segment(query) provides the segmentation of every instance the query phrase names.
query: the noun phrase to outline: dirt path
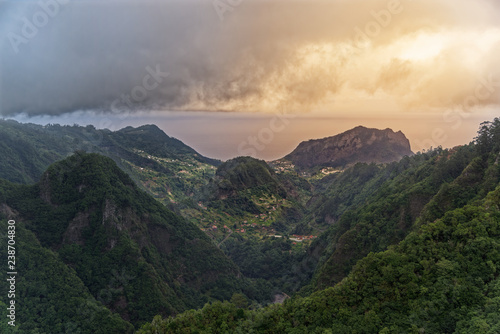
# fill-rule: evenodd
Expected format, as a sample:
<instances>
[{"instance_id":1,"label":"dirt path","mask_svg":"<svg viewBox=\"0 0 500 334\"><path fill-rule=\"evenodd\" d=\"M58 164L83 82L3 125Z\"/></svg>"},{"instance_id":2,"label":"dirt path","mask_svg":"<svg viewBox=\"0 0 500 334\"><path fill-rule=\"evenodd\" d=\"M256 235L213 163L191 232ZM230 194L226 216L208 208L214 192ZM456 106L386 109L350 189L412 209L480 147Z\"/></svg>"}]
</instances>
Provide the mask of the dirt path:
<instances>
[{"instance_id":1,"label":"dirt path","mask_svg":"<svg viewBox=\"0 0 500 334\"><path fill-rule=\"evenodd\" d=\"M233 231L231 229L230 232L218 245L217 245L219 249L222 243L223 243L232 235Z\"/></svg>"}]
</instances>

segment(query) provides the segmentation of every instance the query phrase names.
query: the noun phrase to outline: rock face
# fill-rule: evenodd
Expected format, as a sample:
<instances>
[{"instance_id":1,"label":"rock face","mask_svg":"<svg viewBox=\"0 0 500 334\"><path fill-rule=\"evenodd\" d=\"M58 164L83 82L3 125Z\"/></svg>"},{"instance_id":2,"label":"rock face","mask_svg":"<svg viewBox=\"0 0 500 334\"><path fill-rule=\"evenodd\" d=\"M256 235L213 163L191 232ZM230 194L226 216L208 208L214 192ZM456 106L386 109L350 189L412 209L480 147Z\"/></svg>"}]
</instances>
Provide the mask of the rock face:
<instances>
[{"instance_id":1,"label":"rock face","mask_svg":"<svg viewBox=\"0 0 500 334\"><path fill-rule=\"evenodd\" d=\"M395 132L390 129L380 130L359 126L335 136L321 139L307 141L300 143L294 151L284 158L290 160L298 169L305 169L317 167L339 167L359 162L370 163L387 163L396 161L407 155L412 155L409 141L401 131Z\"/></svg>"}]
</instances>

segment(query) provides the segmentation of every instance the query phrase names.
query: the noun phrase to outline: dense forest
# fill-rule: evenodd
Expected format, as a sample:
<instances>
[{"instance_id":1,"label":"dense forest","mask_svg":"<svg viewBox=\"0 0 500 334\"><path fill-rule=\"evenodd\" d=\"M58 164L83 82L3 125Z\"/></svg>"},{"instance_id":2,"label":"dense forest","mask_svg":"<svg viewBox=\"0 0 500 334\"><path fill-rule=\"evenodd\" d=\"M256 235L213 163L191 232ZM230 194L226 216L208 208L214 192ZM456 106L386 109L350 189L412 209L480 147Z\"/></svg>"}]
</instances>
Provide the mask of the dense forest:
<instances>
[{"instance_id":1,"label":"dense forest","mask_svg":"<svg viewBox=\"0 0 500 334\"><path fill-rule=\"evenodd\" d=\"M371 191L363 185L351 196L345 196L353 203L364 197L365 204L352 210L344 209L337 221L324 236L325 260L320 261L313 285L317 291L304 297L298 294L282 303L255 310L229 302L217 302L205 305L201 310L192 310L172 318L162 319L158 315L151 323L144 326L137 333L413 333L498 333L500 329L500 284L499 280L500 250L500 119L482 124L474 144L451 150L438 149L380 168L391 183L373 190L375 197L365 194ZM376 183L379 169L374 166L356 166L338 178L360 177L358 184ZM420 206L417 214L406 216L404 208L412 212L409 199L411 194L427 195L427 202ZM348 269L345 261L329 262L338 249L351 258L362 257ZM398 176L406 180L405 188L398 184ZM330 188L336 186L333 180ZM379 199L367 201L370 197ZM336 268L339 263L344 266Z\"/></svg>"},{"instance_id":2,"label":"dense forest","mask_svg":"<svg viewBox=\"0 0 500 334\"><path fill-rule=\"evenodd\" d=\"M350 274L337 285L315 293L307 297L295 297L280 304L253 311L228 302L218 302L206 305L203 309L184 313L176 317L163 320L159 317L141 329L138 333L222 333L226 332L245 333L497 333L500 329L500 317L498 311L500 299L500 282L498 278L500 224L500 187L475 204L450 211L441 219L425 224L410 234L400 243L383 252L371 253L356 264Z\"/></svg>"},{"instance_id":3,"label":"dense forest","mask_svg":"<svg viewBox=\"0 0 500 334\"><path fill-rule=\"evenodd\" d=\"M102 325L101 333L113 333L104 324L110 321L111 311L119 324L114 332L119 333L145 322L159 312L166 316L191 308L201 306L208 301L230 299L233 293L244 290L251 296L251 289L245 290L246 281L240 278L239 270L196 226L176 215L137 187L130 177L118 168L113 161L100 155L76 152L73 156L50 166L38 183L28 186L20 186L4 181L0 185L2 204L1 217L17 220L18 258L23 259L17 269L22 275L16 286L23 305L18 314L21 331L37 330L46 333L58 332L71 322L86 333ZM70 314L78 315L87 304L96 309L100 306L106 313L87 324L82 317L73 318ZM7 238L2 238L0 246L6 248ZM6 286L1 285L2 295L7 297Z\"/></svg>"},{"instance_id":4,"label":"dense forest","mask_svg":"<svg viewBox=\"0 0 500 334\"><path fill-rule=\"evenodd\" d=\"M318 165L307 173L282 160L270 163L244 156L222 163L204 157L152 125L112 132L93 128L25 125L1 120L0 133L8 141L19 135L26 148L11 152L12 159L3 159L0 166L0 219L16 219L19 265L18 298L23 304L18 313L18 333L289 333L497 333L500 329L499 305L500 287L498 280L500 223L500 119L482 123L473 143L450 149L437 148L385 164L357 163L331 169ZM0 285L0 308L6 311L6 285ZM12 331L3 315L0 324L1 333ZM2 145L0 150L9 158L9 145ZM0 247L7 248L4 228Z\"/></svg>"}]
</instances>

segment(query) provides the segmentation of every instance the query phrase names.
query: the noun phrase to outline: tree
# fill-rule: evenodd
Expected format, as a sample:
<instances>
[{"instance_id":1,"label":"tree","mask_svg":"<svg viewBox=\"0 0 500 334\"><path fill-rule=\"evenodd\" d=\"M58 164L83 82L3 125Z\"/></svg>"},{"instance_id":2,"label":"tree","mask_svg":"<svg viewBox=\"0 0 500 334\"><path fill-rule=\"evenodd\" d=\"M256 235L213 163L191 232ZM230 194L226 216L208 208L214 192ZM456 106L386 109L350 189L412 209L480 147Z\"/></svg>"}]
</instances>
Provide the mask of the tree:
<instances>
[{"instance_id":1,"label":"tree","mask_svg":"<svg viewBox=\"0 0 500 334\"><path fill-rule=\"evenodd\" d=\"M236 306L238 308L244 308L248 307L248 300L245 295L244 295L240 293L234 293L231 298L230 302Z\"/></svg>"}]
</instances>

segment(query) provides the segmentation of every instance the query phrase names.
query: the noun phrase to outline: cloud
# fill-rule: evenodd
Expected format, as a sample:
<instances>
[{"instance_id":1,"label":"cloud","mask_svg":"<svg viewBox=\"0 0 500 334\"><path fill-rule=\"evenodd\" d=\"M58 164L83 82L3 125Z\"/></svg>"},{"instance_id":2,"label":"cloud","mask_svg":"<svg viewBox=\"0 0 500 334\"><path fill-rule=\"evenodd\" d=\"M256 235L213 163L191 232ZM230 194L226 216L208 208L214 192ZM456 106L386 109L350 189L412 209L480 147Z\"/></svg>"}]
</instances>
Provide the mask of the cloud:
<instances>
[{"instance_id":1,"label":"cloud","mask_svg":"<svg viewBox=\"0 0 500 334\"><path fill-rule=\"evenodd\" d=\"M58 12L29 39L13 48L12 35L21 36L26 19L33 23L34 16L42 10L39 4L11 1L1 3L0 26L2 41L0 52L0 106L2 114L54 115L80 110L111 110L114 102L122 110L202 110L273 111L277 109L306 110L317 108L337 99L359 99L369 107L371 97L395 100L401 108L447 108L458 105L469 95L473 93L479 79L492 75L500 79L498 71L500 32L498 5L493 1L458 2L449 0L402 0L392 13L389 6L397 0L271 1L243 0L220 18L210 1L103 1L77 1L59 6ZM156 68L169 73L156 84L148 75ZM500 104L499 94L495 92L478 104Z\"/></svg>"}]
</instances>

